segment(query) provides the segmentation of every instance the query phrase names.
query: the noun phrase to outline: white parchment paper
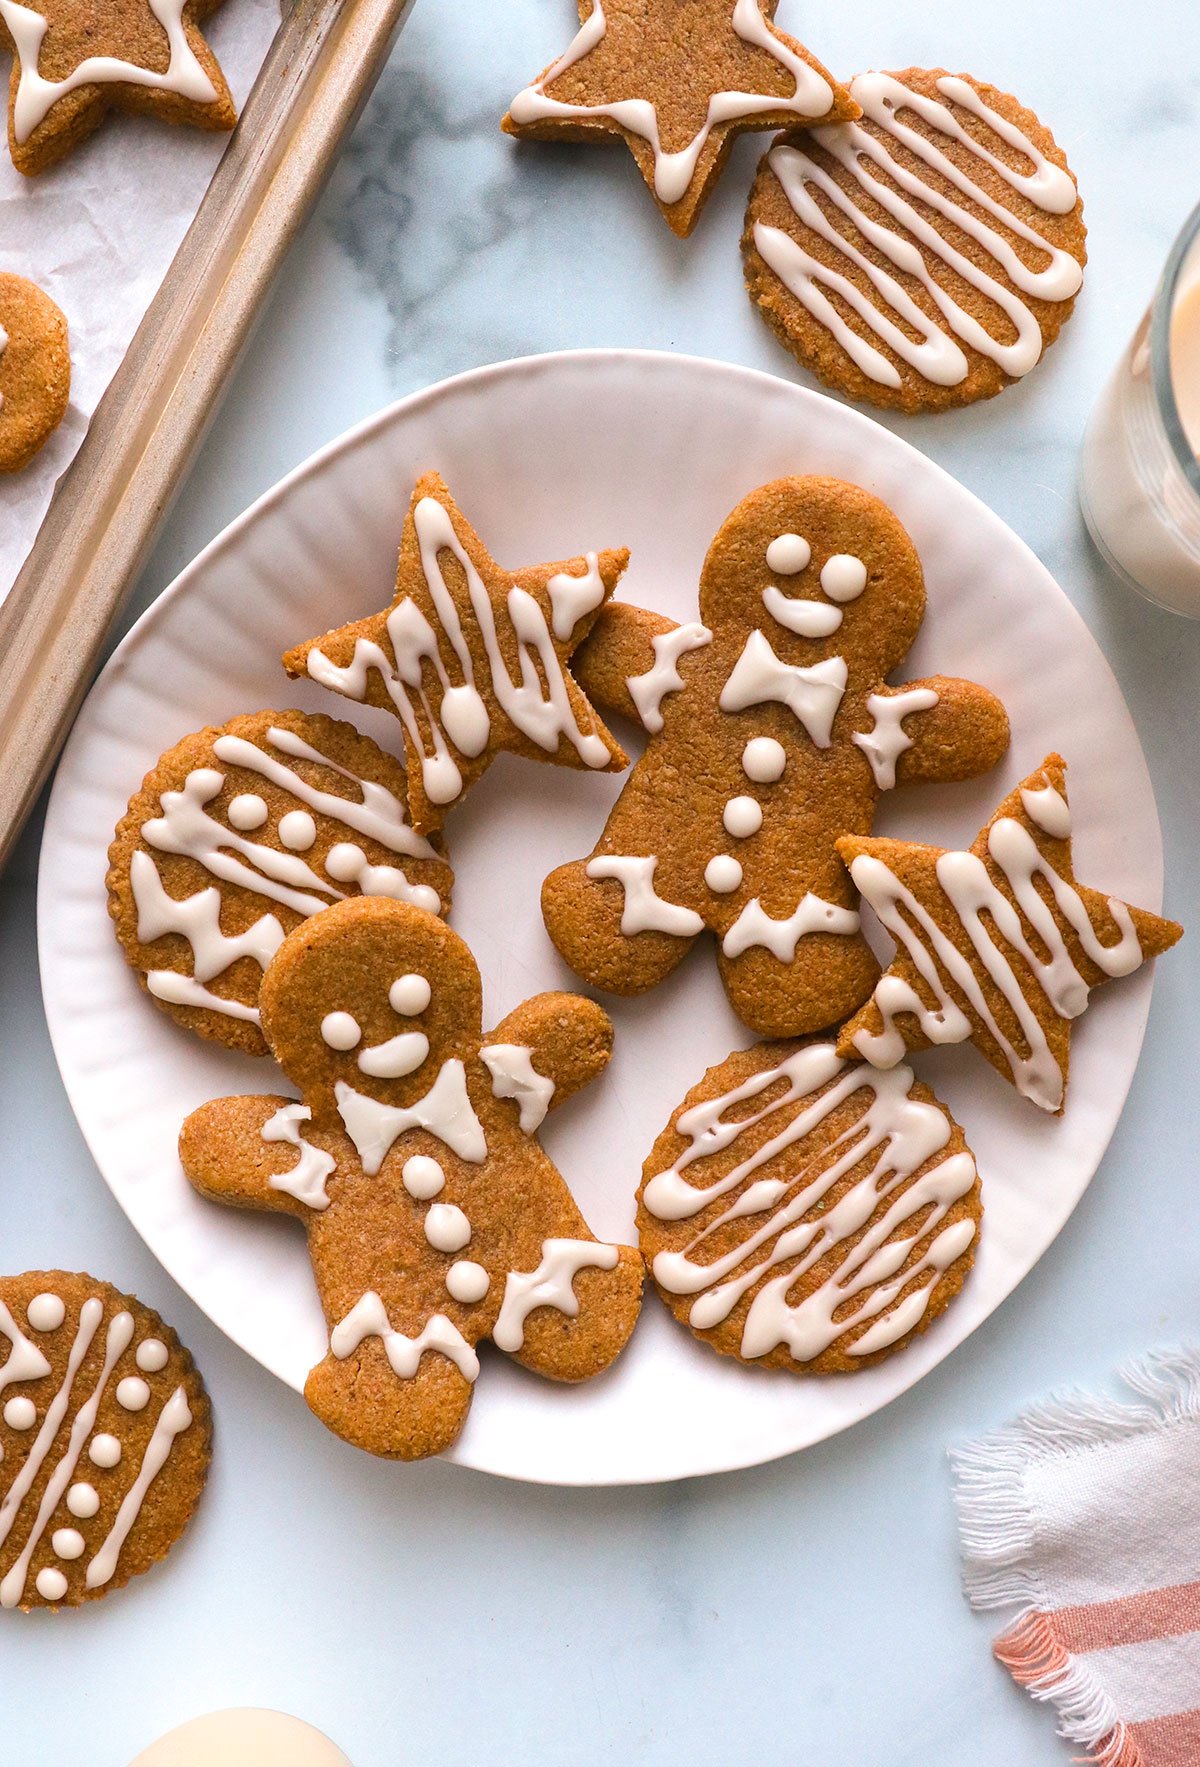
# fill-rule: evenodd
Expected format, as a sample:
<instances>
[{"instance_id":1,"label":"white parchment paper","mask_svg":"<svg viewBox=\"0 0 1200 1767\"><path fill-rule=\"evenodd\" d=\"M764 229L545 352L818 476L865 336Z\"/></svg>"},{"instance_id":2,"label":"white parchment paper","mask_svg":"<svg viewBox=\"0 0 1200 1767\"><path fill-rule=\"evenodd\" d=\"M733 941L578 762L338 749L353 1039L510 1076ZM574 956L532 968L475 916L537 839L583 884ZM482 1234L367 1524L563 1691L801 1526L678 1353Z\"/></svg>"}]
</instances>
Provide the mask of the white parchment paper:
<instances>
[{"instance_id":1,"label":"white parchment paper","mask_svg":"<svg viewBox=\"0 0 1200 1767\"><path fill-rule=\"evenodd\" d=\"M81 444L95 408L113 376L200 203L228 138L113 112L97 133L60 165L32 180L16 173L0 141L0 268L24 275L45 289L67 315L71 341L72 393L69 411L55 435L25 472L0 476L0 602L7 595L44 519L58 481ZM241 108L280 21L279 0L228 0L204 28ZM7 89L8 61L0 56L0 90Z\"/></svg>"}]
</instances>

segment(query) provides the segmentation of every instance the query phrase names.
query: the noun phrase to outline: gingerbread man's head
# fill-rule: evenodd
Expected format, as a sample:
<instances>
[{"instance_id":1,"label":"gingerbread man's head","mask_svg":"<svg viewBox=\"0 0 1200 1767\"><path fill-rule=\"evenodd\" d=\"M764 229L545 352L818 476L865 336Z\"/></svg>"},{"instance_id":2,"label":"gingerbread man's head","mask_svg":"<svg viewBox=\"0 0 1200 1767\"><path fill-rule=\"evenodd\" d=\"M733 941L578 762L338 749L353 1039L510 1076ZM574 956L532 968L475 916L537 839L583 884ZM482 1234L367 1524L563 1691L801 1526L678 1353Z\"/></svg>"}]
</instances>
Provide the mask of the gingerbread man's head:
<instances>
[{"instance_id":1,"label":"gingerbread man's head","mask_svg":"<svg viewBox=\"0 0 1200 1767\"><path fill-rule=\"evenodd\" d=\"M700 583L700 619L719 637L763 633L775 655L785 663L805 667L836 656L847 660L851 684L875 685L899 665L914 641L924 613L925 593L919 557L901 523L883 503L860 488L820 476L778 479L753 491L738 504L716 534L705 560Z\"/></svg>"}]
</instances>

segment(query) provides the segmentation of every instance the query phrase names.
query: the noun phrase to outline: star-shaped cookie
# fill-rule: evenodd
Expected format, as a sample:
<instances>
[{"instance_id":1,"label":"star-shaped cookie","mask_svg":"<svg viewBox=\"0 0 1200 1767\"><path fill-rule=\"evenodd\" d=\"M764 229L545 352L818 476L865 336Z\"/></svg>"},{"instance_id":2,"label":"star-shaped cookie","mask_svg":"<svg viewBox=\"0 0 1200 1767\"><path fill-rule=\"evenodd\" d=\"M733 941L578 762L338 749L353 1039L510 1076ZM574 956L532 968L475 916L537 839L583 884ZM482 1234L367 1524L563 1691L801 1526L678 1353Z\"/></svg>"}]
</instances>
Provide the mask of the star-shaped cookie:
<instances>
[{"instance_id":1,"label":"star-shaped cookie","mask_svg":"<svg viewBox=\"0 0 1200 1767\"><path fill-rule=\"evenodd\" d=\"M389 609L306 642L284 655L284 666L292 676L306 676L354 700L381 707L399 718L404 737L413 825L419 833L431 833L502 750L574 768L614 771L629 761L569 672L569 658L587 635L629 561L627 550L607 551L509 573L496 563L455 503L439 474L424 474L415 487L401 542L395 598Z\"/></svg>"},{"instance_id":2,"label":"star-shaped cookie","mask_svg":"<svg viewBox=\"0 0 1200 1767\"><path fill-rule=\"evenodd\" d=\"M1020 1093L1046 1111L1061 1114L1067 1085L1072 1022L1087 1008L1091 988L1132 971L1178 942L1181 926L1079 884L1074 879L1064 760L1054 753L1002 803L967 853L887 839L844 837L836 844L858 888L896 943L897 957L864 1006L843 1028L837 1051L887 1069L902 1061L907 1050L969 1040Z\"/></svg>"},{"instance_id":3,"label":"star-shaped cookie","mask_svg":"<svg viewBox=\"0 0 1200 1767\"><path fill-rule=\"evenodd\" d=\"M691 232L739 132L853 119L862 113L852 98L800 44L773 26L776 0L579 0L581 27L566 52L513 100L501 128L519 137L592 141L624 137L671 230L684 237Z\"/></svg>"},{"instance_id":4,"label":"star-shaped cookie","mask_svg":"<svg viewBox=\"0 0 1200 1767\"><path fill-rule=\"evenodd\" d=\"M147 114L217 132L233 128L237 114L227 83L199 28L220 0L37 0L36 6L13 0L0 0L0 46L13 52L9 115L9 142L16 170L32 176L58 161L96 128L110 109Z\"/></svg>"}]
</instances>

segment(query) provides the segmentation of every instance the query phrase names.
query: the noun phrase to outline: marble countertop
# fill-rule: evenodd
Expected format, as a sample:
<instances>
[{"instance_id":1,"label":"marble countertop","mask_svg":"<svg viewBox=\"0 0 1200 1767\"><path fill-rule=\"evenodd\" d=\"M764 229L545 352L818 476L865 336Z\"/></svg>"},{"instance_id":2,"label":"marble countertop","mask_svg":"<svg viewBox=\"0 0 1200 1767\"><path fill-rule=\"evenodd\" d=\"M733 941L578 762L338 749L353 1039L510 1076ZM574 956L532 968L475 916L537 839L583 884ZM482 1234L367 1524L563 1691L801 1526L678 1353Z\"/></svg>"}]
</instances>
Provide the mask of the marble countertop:
<instances>
[{"instance_id":1,"label":"marble countertop","mask_svg":"<svg viewBox=\"0 0 1200 1767\"><path fill-rule=\"evenodd\" d=\"M4 1268L90 1268L162 1308L193 1348L212 1388L220 1432L211 1488L191 1533L154 1580L81 1613L6 1618L0 1664L5 1761L118 1767L169 1725L218 1705L276 1705L326 1728L359 1767L477 1767L512 1762L711 1767L761 1758L831 1767L997 1767L1067 1760L1050 1716L1017 1691L988 1650L996 1620L971 1616L961 1595L945 1450L1063 1382L1102 1383L1121 1359L1154 1343L1200 1333L1195 1266L1195 946L1162 965L1142 1062L1110 1153L1068 1228L1013 1298L947 1362L885 1412L804 1455L748 1472L661 1488L576 1492L511 1485L438 1463L403 1468L362 1457L324 1433L293 1395L223 1339L173 1285L126 1223L92 1165L59 1084L38 995L33 897L39 829L31 826L0 889ZM479 362L583 344L659 346L795 374L743 296L737 241L757 144L741 141L694 239L680 243L664 227L625 153L511 143L495 128L507 98L570 38L572 0L453 7L421 0L312 223L296 246L227 399L138 587L130 619L246 504L319 445L392 398ZM1166 845L1168 910L1200 933L1195 781L1200 775L1200 628L1157 612L1115 583L1088 548L1074 494L1076 456L1088 409L1144 306L1173 235L1200 192L1200 19L1191 0L1150 0L1134 14L1114 0L1016 0L988 9L947 0L825 8L782 0L778 16L836 71L938 64L988 77L1040 110L1068 151L1086 199L1091 263L1078 315L1032 379L986 407L898 428L996 509L1048 564L1103 646L1127 694L1158 792Z\"/></svg>"}]
</instances>

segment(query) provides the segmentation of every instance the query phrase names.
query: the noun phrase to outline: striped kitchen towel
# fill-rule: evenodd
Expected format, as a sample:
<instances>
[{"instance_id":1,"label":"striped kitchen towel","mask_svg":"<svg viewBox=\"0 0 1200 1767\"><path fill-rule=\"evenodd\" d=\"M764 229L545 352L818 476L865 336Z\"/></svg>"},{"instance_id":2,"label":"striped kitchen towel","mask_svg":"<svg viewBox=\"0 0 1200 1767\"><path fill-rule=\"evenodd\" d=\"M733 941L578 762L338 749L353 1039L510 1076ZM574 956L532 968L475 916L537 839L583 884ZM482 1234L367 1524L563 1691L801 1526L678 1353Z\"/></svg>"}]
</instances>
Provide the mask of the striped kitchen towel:
<instances>
[{"instance_id":1,"label":"striped kitchen towel","mask_svg":"<svg viewBox=\"0 0 1200 1767\"><path fill-rule=\"evenodd\" d=\"M1057 1706L1062 1735L1088 1749L1075 1759L1116 1767L1200 1767L1200 1348L1157 1350L1120 1371L1136 1402L1073 1393L1035 1406L1009 1425L951 1453L968 1599L976 1609L1018 1608L1019 1612L993 1646L995 1656L1030 1693Z\"/></svg>"}]
</instances>

